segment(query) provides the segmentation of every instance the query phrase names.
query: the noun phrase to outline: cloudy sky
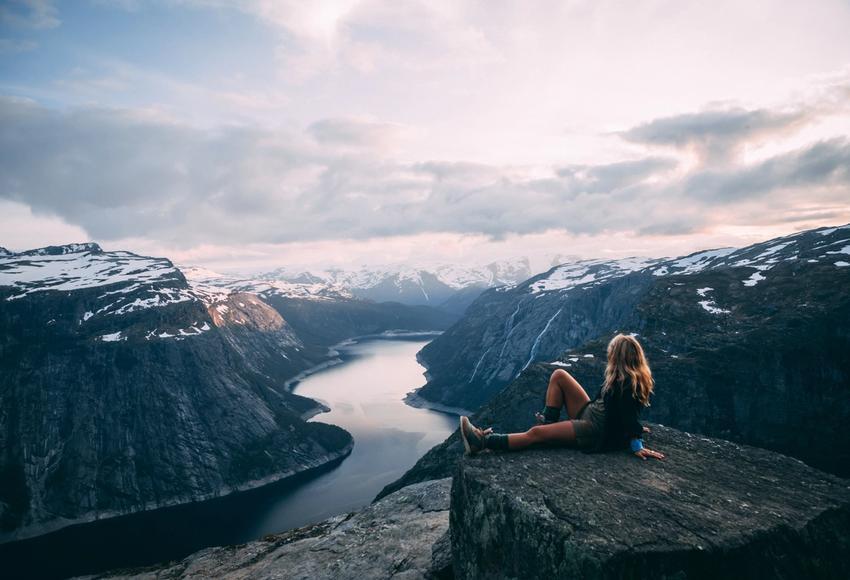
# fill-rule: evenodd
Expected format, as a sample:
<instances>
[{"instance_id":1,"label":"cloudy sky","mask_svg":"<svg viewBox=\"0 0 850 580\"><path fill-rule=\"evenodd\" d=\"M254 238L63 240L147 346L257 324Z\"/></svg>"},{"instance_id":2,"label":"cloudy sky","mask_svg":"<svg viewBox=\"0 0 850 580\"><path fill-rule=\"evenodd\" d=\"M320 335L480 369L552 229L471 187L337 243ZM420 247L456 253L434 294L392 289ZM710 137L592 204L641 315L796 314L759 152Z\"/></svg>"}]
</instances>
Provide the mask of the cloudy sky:
<instances>
[{"instance_id":1,"label":"cloudy sky","mask_svg":"<svg viewBox=\"0 0 850 580\"><path fill-rule=\"evenodd\" d=\"M677 255L702 248L744 244L811 227L850 222L850 3L846 0L714 2L660 1L463 1L84 0L3 0L0 4L0 245L15 249L84 240L226 270L253 271L284 264L320 266L407 261L479 262L519 255L565 254L582 256Z\"/></svg>"}]
</instances>

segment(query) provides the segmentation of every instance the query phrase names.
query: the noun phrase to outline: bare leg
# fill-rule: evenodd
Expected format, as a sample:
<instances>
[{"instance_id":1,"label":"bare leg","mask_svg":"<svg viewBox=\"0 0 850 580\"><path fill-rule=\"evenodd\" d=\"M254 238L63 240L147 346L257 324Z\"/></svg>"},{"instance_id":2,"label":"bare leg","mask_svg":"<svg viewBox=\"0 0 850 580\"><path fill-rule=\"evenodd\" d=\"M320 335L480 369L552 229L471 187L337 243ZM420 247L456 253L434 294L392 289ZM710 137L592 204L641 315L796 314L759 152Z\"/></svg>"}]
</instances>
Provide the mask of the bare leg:
<instances>
[{"instance_id":1,"label":"bare leg","mask_svg":"<svg viewBox=\"0 0 850 580\"><path fill-rule=\"evenodd\" d=\"M566 407L567 414L570 419L575 419L578 412L590 399L586 392L576 380L569 373L562 369L557 369L551 375L546 394L546 405L560 408L562 405Z\"/></svg>"},{"instance_id":2,"label":"bare leg","mask_svg":"<svg viewBox=\"0 0 850 580\"><path fill-rule=\"evenodd\" d=\"M537 443L550 442L555 442L562 443L566 445L574 445L576 440L575 430L571 421L561 421L561 422L544 425L537 425L522 433L513 433L508 435L508 445L509 449L521 449Z\"/></svg>"}]
</instances>

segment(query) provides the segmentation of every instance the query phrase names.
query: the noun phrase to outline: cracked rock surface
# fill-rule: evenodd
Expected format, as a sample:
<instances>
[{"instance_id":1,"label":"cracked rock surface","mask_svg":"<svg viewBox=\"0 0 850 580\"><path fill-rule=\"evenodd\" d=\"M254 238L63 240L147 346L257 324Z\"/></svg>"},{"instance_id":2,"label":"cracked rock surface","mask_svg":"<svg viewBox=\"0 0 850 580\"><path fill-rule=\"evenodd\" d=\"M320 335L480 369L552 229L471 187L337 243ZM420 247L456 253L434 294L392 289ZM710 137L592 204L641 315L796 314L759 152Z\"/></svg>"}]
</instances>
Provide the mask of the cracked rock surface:
<instances>
[{"instance_id":1,"label":"cracked rock surface","mask_svg":"<svg viewBox=\"0 0 850 580\"><path fill-rule=\"evenodd\" d=\"M485 453L461 459L452 488L451 532L455 574L460 578L850 578L850 482L809 467L799 461L768 451L654 426L647 445L668 455L665 461L642 461L627 453L587 454L567 449L538 449L521 452Z\"/></svg>"},{"instance_id":2,"label":"cracked rock surface","mask_svg":"<svg viewBox=\"0 0 850 580\"><path fill-rule=\"evenodd\" d=\"M211 548L200 551L178 562L150 568L115 572L97 578L175 579L191 578L264 579L313 579L317 578L352 579L392 578L399 579L442 578L448 573L450 545L447 540L450 478L408 486L355 514L334 517L314 525L267 536L261 540L242 545Z\"/></svg>"}]
</instances>

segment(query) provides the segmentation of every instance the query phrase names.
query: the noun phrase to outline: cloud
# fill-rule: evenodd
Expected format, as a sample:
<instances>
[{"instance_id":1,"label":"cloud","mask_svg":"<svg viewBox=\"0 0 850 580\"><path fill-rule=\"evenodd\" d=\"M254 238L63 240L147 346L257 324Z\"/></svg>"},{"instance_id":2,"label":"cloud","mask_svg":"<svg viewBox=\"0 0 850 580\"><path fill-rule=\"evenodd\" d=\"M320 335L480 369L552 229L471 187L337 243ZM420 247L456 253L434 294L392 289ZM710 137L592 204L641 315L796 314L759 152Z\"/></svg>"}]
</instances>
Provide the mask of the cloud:
<instances>
[{"instance_id":1,"label":"cloud","mask_svg":"<svg viewBox=\"0 0 850 580\"><path fill-rule=\"evenodd\" d=\"M58 27L61 23L57 15L57 11L51 0L6 0L0 6L0 23L16 27L35 29L48 29Z\"/></svg>"},{"instance_id":2,"label":"cloud","mask_svg":"<svg viewBox=\"0 0 850 580\"><path fill-rule=\"evenodd\" d=\"M312 124L305 132L270 131L236 125L204 130L140 111L84 107L60 112L22 99L2 98L0 108L0 198L28 206L37 214L55 216L101 240L144 238L185 248L203 244L275 244L303 241L366 239L434 233L481 235L494 239L556 231L595 235L606 232L638 232L648 235L676 235L721 223L735 207L770 196L772 207L763 209L763 215L785 217L803 198L812 213L821 205L846 206L846 193L850 183L850 145L845 138L828 140L747 165L701 166L685 174L672 158L651 156L609 164L565 165L548 169L433 160L408 163L381 154L393 125L347 119L330 119Z\"/></svg>"},{"instance_id":3,"label":"cloud","mask_svg":"<svg viewBox=\"0 0 850 580\"><path fill-rule=\"evenodd\" d=\"M812 120L812 110L800 110L779 112L762 109L749 110L741 108L729 108L692 113L657 119L632 128L620 134L627 140L644 144L693 149L702 163L724 163L733 160L743 144L747 141L790 132L801 127Z\"/></svg>"},{"instance_id":4,"label":"cloud","mask_svg":"<svg viewBox=\"0 0 850 580\"><path fill-rule=\"evenodd\" d=\"M662 174L675 168L678 164L675 159L659 157L648 157L642 159L598 165L575 165L563 167L557 171L558 176L573 183L573 190L591 193L608 192L637 184L657 174Z\"/></svg>"},{"instance_id":5,"label":"cloud","mask_svg":"<svg viewBox=\"0 0 850 580\"><path fill-rule=\"evenodd\" d=\"M721 204L751 198L758 198L781 190L806 191L816 187L836 186L845 190L850 186L850 141L844 137L816 143L792 152L776 156L761 162L732 171L706 170L690 175L681 185L682 194L698 199L708 204Z\"/></svg>"}]
</instances>

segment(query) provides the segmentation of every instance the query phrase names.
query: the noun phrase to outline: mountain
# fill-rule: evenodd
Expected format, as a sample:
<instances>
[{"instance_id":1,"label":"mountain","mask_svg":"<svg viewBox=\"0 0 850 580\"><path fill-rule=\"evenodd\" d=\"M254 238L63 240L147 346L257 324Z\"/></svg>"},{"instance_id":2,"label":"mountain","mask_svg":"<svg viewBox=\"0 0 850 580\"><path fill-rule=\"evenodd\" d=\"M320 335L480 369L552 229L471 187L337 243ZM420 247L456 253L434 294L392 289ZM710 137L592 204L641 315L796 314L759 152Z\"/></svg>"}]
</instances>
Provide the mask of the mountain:
<instances>
[{"instance_id":1,"label":"mountain","mask_svg":"<svg viewBox=\"0 0 850 580\"><path fill-rule=\"evenodd\" d=\"M690 336L721 326L735 334L739 312L752 311L771 299L779 313L817 312L824 324L836 320L835 313L843 306L846 293L842 291L850 276L850 226L803 232L738 249L727 248L704 251L673 259L586 260L559 266L515 286L491 289L483 293L456 324L423 348L418 357L427 368L428 382L412 399L473 410L491 398L523 370L537 360L551 360L567 348L573 348L621 328L637 328L651 321L659 307L672 305L670 301L652 305L648 301L666 288L693 287L693 298L683 295L682 318L677 322Z\"/></svg>"},{"instance_id":2,"label":"mountain","mask_svg":"<svg viewBox=\"0 0 850 580\"><path fill-rule=\"evenodd\" d=\"M453 313L460 314L483 290L497 286L512 285L528 278L532 274L527 257L490 263L481 267L470 267L441 264L420 267L401 265L381 267L362 267L356 270L334 269L307 271L282 268L261 275L260 278L298 284L318 284L343 292L347 292L358 298L379 302L392 301L410 305L427 305L439 307Z\"/></svg>"},{"instance_id":3,"label":"mountain","mask_svg":"<svg viewBox=\"0 0 850 580\"><path fill-rule=\"evenodd\" d=\"M30 537L74 523L208 498L259 486L346 456L353 442L343 429L305 419L323 409L319 403L287 391L286 380L334 355L327 347L346 338L398 329L436 331L449 325L449 315L431 308L366 302L328 289L233 280L215 284L190 281L168 260L119 251L105 252L95 244L73 244L0 255L0 541ZM282 312L293 311L294 324Z\"/></svg>"},{"instance_id":4,"label":"mountain","mask_svg":"<svg viewBox=\"0 0 850 580\"><path fill-rule=\"evenodd\" d=\"M225 276L201 268L182 268L193 289L204 297L216 309L217 296L234 292L251 294L275 309L308 347L320 347L324 349L351 337L369 335L398 330L415 331L441 331L457 320L458 316L437 308L423 305L408 305L395 302L377 302L357 297L347 289L334 283L305 279L299 282L290 282L259 277L255 279Z\"/></svg>"}]
</instances>

